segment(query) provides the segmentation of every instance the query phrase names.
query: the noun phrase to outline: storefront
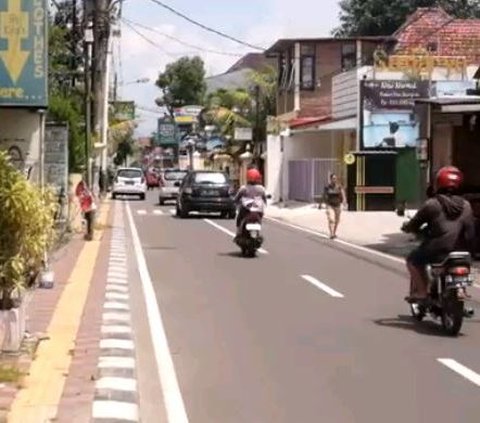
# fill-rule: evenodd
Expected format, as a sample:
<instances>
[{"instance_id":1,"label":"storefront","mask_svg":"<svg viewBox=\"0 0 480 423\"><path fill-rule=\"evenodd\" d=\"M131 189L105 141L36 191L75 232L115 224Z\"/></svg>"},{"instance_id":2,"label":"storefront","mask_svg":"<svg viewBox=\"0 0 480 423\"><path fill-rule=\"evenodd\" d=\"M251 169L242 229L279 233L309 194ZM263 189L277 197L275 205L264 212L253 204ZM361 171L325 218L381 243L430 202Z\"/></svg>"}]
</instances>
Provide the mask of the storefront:
<instances>
[{"instance_id":1,"label":"storefront","mask_svg":"<svg viewBox=\"0 0 480 423\"><path fill-rule=\"evenodd\" d=\"M421 123L419 145L423 147L423 157L425 165L427 183L433 180L435 174L442 166L453 165L461 169L465 177L463 189L463 194L471 203L478 222L477 227L480 233L480 104L480 96L446 97L417 101L416 112ZM477 252L480 251L480 236L479 240Z\"/></svg>"}]
</instances>

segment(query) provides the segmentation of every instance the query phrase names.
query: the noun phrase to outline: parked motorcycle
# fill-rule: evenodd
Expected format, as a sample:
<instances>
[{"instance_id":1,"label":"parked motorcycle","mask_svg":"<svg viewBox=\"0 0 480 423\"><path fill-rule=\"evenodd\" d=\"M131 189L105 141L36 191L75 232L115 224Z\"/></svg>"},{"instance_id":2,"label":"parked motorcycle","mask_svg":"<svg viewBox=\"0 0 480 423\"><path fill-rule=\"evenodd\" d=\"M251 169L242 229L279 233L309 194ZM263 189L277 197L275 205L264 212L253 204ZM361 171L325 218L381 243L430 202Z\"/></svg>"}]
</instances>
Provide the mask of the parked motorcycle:
<instances>
[{"instance_id":1,"label":"parked motorcycle","mask_svg":"<svg viewBox=\"0 0 480 423\"><path fill-rule=\"evenodd\" d=\"M451 336L457 336L461 329L464 317L471 318L474 314L474 309L465 307L465 301L469 296L466 289L474 284L474 279L472 272L472 258L469 252L456 251L449 254L447 258L441 263L433 263L427 266L426 270L429 283L429 295L425 301L414 302L410 302L410 306L412 315L416 320L420 322L425 318L427 314L436 319L441 319L442 325L447 334Z\"/></svg>"},{"instance_id":2,"label":"parked motorcycle","mask_svg":"<svg viewBox=\"0 0 480 423\"><path fill-rule=\"evenodd\" d=\"M241 226L241 233L235 240L236 243L241 249L243 256L252 258L256 256L257 251L261 248L264 240L262 232L262 220L264 208L262 199L242 199L242 207L248 211L240 224Z\"/></svg>"}]
</instances>

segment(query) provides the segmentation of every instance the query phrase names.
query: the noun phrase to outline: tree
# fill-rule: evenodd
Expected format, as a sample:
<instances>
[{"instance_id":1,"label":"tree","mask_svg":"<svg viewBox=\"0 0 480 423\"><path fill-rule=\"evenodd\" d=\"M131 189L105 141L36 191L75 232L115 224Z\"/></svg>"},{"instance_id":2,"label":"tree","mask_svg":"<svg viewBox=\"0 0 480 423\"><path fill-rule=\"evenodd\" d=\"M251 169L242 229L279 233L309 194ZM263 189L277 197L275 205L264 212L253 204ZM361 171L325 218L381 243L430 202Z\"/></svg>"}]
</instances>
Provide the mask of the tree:
<instances>
[{"instance_id":1,"label":"tree","mask_svg":"<svg viewBox=\"0 0 480 423\"><path fill-rule=\"evenodd\" d=\"M174 109L181 106L202 104L203 102L206 90L205 75L206 75L204 63L200 57L197 56L192 58L188 57L181 57L178 61L168 64L164 72L160 74L156 84L162 91L162 97L156 101L159 106L166 107L171 117L174 118Z\"/></svg>"},{"instance_id":2,"label":"tree","mask_svg":"<svg viewBox=\"0 0 480 423\"><path fill-rule=\"evenodd\" d=\"M358 36L392 35L406 20L408 16L415 12L419 7L441 7L453 17L462 18L480 18L480 2L477 0L392 0L388 1L382 0L340 0L340 6L341 10L340 15L341 26L334 30L334 34L339 37Z\"/></svg>"},{"instance_id":3,"label":"tree","mask_svg":"<svg viewBox=\"0 0 480 423\"><path fill-rule=\"evenodd\" d=\"M74 49L72 44L74 39L72 32L69 28L71 21L72 6L71 1L59 3L55 14L50 18L51 22L49 33L49 109L48 120L60 122L67 122L69 126L69 171L79 171L86 166L85 150L83 142L84 138L84 130L81 126L84 122L83 97L84 97L83 86L72 86L72 75L80 75L82 61L76 56L81 46L77 45Z\"/></svg>"}]
</instances>

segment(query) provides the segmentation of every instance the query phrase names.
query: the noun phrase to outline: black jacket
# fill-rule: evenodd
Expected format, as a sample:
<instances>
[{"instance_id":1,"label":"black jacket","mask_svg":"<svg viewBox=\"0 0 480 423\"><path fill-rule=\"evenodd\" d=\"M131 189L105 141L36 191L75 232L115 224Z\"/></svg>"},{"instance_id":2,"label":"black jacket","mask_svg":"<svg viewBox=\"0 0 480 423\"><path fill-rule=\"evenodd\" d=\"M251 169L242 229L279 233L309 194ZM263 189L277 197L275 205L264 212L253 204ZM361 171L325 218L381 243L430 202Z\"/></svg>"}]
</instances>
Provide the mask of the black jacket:
<instances>
[{"instance_id":1,"label":"black jacket","mask_svg":"<svg viewBox=\"0 0 480 423\"><path fill-rule=\"evenodd\" d=\"M427 224L426 230L424 231L425 239L420 247L430 256L441 260L453 251L468 251L473 253L475 241L475 224L472 210L470 204L460 196L438 194L427 201L408 224L404 225L407 232L418 233L423 226Z\"/></svg>"}]
</instances>

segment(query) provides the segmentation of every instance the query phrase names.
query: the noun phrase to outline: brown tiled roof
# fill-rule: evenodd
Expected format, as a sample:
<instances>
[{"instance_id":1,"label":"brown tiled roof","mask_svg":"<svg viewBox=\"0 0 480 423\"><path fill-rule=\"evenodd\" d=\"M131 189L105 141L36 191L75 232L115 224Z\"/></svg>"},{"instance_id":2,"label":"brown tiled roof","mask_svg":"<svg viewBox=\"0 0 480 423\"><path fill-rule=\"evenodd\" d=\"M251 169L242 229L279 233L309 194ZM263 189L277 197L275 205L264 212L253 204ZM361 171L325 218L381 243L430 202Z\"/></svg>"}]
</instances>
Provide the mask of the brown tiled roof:
<instances>
[{"instance_id":1,"label":"brown tiled roof","mask_svg":"<svg viewBox=\"0 0 480 423\"><path fill-rule=\"evenodd\" d=\"M457 19L448 15L442 8L419 8L394 35L398 39L397 51L402 52L419 47L426 47L430 44L436 44L437 49L435 54L445 56L466 56L469 64L480 64L480 19Z\"/></svg>"},{"instance_id":2,"label":"brown tiled roof","mask_svg":"<svg viewBox=\"0 0 480 423\"><path fill-rule=\"evenodd\" d=\"M229 69L226 73L230 73L241 70L245 69L249 69L257 71L264 70L267 66L275 64L271 60L266 57L263 53L249 53L244 56Z\"/></svg>"}]
</instances>

